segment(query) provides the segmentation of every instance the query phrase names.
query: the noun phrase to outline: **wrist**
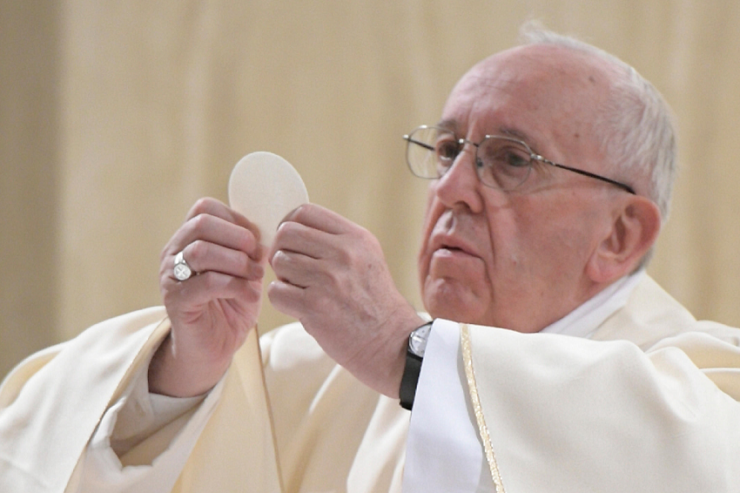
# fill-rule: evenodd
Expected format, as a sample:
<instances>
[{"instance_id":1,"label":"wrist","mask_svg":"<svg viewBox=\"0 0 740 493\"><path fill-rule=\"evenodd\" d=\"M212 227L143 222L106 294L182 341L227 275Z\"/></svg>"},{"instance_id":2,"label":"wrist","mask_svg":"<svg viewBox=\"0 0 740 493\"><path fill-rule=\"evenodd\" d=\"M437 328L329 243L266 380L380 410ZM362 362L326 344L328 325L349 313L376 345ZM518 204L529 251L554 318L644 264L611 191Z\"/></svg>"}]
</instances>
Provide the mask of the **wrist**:
<instances>
[{"instance_id":1,"label":"wrist","mask_svg":"<svg viewBox=\"0 0 740 493\"><path fill-rule=\"evenodd\" d=\"M408 410L412 410L417 387L427 343L433 322L432 320L420 326L412 331L409 336L406 350L404 370L399 388L399 397L401 407Z\"/></svg>"},{"instance_id":2,"label":"wrist","mask_svg":"<svg viewBox=\"0 0 740 493\"><path fill-rule=\"evenodd\" d=\"M381 359L375 359L367 368L373 368L374 382L364 382L386 396L396 399L399 397L399 389L404 369L409 334L417 327L425 322L411 306L407 312L398 312L387 320L384 326L385 336L376 340L383 341L382 346L375 349L365 348L369 354L383 355Z\"/></svg>"},{"instance_id":3,"label":"wrist","mask_svg":"<svg viewBox=\"0 0 740 493\"><path fill-rule=\"evenodd\" d=\"M172 397L190 397L202 395L211 390L219 381L230 365L230 360L220 361L204 361L201 354L190 355L182 348L176 346L172 333L170 333L154 354L148 368L148 376L149 392Z\"/></svg>"}]
</instances>

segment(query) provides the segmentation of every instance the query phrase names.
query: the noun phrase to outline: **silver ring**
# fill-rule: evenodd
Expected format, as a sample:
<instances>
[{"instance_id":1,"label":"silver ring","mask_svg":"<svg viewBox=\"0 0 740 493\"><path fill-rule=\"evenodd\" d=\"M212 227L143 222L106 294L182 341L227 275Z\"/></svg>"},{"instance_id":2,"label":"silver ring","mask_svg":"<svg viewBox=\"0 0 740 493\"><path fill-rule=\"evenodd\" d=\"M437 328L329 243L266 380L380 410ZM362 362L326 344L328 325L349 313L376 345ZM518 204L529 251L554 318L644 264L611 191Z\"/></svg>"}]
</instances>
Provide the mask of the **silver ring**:
<instances>
[{"instance_id":1,"label":"silver ring","mask_svg":"<svg viewBox=\"0 0 740 493\"><path fill-rule=\"evenodd\" d=\"M183 251L176 254L174 261L174 266L173 271L175 278L179 281L184 281L190 278L194 273L190 267L187 263L184 258Z\"/></svg>"}]
</instances>

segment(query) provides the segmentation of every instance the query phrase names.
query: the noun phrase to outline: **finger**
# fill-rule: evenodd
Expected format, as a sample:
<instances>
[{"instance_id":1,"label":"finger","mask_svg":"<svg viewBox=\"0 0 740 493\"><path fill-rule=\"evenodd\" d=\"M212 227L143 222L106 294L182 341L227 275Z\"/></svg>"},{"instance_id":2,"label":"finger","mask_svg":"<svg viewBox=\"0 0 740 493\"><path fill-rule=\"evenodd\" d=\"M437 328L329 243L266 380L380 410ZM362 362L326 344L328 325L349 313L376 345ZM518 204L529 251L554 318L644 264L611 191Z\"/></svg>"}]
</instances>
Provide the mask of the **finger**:
<instances>
[{"instance_id":1,"label":"finger","mask_svg":"<svg viewBox=\"0 0 740 493\"><path fill-rule=\"evenodd\" d=\"M270 283L267 291L268 297L271 303L278 311L294 318L299 319L305 314L305 290L294 285L277 280Z\"/></svg>"},{"instance_id":2,"label":"finger","mask_svg":"<svg viewBox=\"0 0 740 493\"><path fill-rule=\"evenodd\" d=\"M301 205L286 216L281 224L285 222L296 222L304 225L310 228L316 229L331 234L338 235L352 231L357 226L346 218L326 208L311 203Z\"/></svg>"},{"instance_id":3,"label":"finger","mask_svg":"<svg viewBox=\"0 0 740 493\"><path fill-rule=\"evenodd\" d=\"M187 311L193 310L215 300L222 299L237 300L244 303L251 303L259 301L261 294L261 283L254 281L227 275L216 272L207 272L207 273L193 277L184 282L169 280L164 283L164 300L166 305Z\"/></svg>"},{"instance_id":4,"label":"finger","mask_svg":"<svg viewBox=\"0 0 740 493\"><path fill-rule=\"evenodd\" d=\"M277 278L282 281L298 287L306 287L320 285L325 285L330 282L332 276L325 270L326 263L298 253L279 250L271 260L271 264Z\"/></svg>"},{"instance_id":5,"label":"finger","mask_svg":"<svg viewBox=\"0 0 740 493\"><path fill-rule=\"evenodd\" d=\"M245 279L258 280L264 276L264 263L253 260L244 252L224 247L220 245L201 240L197 240L183 249L183 258L192 270L200 274L207 272L216 272ZM174 256L173 258L173 269L174 267Z\"/></svg>"},{"instance_id":6,"label":"finger","mask_svg":"<svg viewBox=\"0 0 740 493\"><path fill-rule=\"evenodd\" d=\"M227 248L244 252L256 260L261 258L262 250L259 246L258 237L250 230L217 216L204 213L190 219L174 234L167 247L168 254L172 255L183 250L189 245L197 241L212 243Z\"/></svg>"},{"instance_id":7,"label":"finger","mask_svg":"<svg viewBox=\"0 0 740 493\"><path fill-rule=\"evenodd\" d=\"M290 221L282 223L275 238L269 254L271 258L280 250L300 253L309 257L317 259L331 257L331 252L335 251L338 245L341 240L339 236L316 229L297 222Z\"/></svg>"},{"instance_id":8,"label":"finger","mask_svg":"<svg viewBox=\"0 0 740 493\"><path fill-rule=\"evenodd\" d=\"M186 216L186 222L200 215L204 214L217 217L229 222L233 223L248 229L256 236L259 242L259 230L247 217L232 209L222 202L210 197L206 197L198 200L189 211Z\"/></svg>"}]
</instances>

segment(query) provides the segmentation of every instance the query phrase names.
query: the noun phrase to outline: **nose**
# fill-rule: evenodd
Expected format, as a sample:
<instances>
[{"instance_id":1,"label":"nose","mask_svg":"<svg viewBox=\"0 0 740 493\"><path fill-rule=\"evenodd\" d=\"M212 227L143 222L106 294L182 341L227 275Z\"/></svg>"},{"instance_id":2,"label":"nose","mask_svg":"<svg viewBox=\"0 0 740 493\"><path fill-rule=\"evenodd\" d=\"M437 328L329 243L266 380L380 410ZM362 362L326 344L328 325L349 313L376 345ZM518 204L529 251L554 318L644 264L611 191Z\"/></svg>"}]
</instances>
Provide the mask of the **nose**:
<instances>
[{"instance_id":1,"label":"nose","mask_svg":"<svg viewBox=\"0 0 740 493\"><path fill-rule=\"evenodd\" d=\"M471 212L476 213L482 211L483 203L480 191L481 184L477 175L475 161L475 146L464 146L449 169L434 185L434 193L446 207L451 208L462 205L468 208Z\"/></svg>"}]
</instances>

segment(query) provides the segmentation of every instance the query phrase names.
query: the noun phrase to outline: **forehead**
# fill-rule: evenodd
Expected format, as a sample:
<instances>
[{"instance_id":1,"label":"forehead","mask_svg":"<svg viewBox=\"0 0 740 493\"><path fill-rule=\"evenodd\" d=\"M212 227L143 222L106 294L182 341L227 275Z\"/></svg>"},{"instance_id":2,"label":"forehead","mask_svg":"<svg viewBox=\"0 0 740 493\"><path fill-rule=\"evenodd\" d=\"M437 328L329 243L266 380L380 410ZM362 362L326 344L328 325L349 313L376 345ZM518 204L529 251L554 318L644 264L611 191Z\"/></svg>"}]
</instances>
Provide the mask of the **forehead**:
<instances>
[{"instance_id":1,"label":"forehead","mask_svg":"<svg viewBox=\"0 0 740 493\"><path fill-rule=\"evenodd\" d=\"M515 48L492 56L473 67L455 86L443 110L443 124L470 138L480 138L484 134L504 134L516 136L535 146L556 142L563 144L576 136L581 142L591 136L596 118L596 109L608 93L609 80L605 69L593 56L562 47L534 45Z\"/></svg>"}]
</instances>

